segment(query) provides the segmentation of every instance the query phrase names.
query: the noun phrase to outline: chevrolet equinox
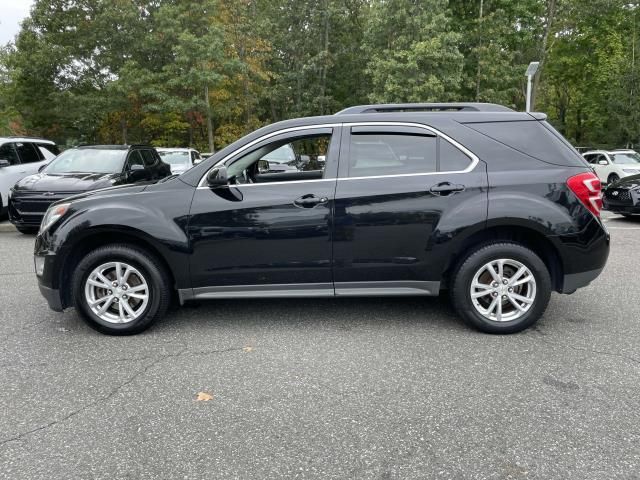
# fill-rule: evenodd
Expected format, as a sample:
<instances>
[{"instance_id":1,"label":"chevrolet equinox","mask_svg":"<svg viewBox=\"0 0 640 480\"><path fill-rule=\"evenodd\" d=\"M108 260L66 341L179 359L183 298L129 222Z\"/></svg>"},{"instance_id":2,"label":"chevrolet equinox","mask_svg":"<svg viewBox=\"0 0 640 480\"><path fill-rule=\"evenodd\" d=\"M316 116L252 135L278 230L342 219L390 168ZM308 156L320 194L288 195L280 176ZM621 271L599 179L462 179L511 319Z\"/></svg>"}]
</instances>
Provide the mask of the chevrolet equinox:
<instances>
[{"instance_id":1,"label":"chevrolet equinox","mask_svg":"<svg viewBox=\"0 0 640 480\"><path fill-rule=\"evenodd\" d=\"M85 321L100 332L117 335L141 333L165 313L173 297L179 302L220 298L437 295L446 289L458 314L470 325L487 333L514 333L533 325L545 312L551 292L571 293L598 277L608 258L609 236L599 216L602 203L600 181L577 151L546 122L544 114L516 112L500 105L473 103L372 105L352 107L331 116L303 118L274 123L249 134L177 177L169 177L150 185L121 186L80 194L53 204L44 216L35 245L35 267L40 289L54 311L74 306Z\"/></svg>"}]
</instances>

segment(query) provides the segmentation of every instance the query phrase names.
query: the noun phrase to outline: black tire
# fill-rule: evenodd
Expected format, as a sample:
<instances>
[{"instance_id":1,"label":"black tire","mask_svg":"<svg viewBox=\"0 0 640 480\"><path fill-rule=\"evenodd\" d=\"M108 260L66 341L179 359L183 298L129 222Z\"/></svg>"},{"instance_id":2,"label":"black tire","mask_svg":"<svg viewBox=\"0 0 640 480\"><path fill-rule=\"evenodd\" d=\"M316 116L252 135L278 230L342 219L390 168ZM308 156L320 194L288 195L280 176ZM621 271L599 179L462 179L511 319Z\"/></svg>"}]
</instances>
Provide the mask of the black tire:
<instances>
[{"instance_id":1,"label":"black tire","mask_svg":"<svg viewBox=\"0 0 640 480\"><path fill-rule=\"evenodd\" d=\"M73 304L83 320L92 328L104 334L113 335L132 335L144 331L165 314L170 303L171 297L170 279L164 267L155 257L144 250L127 244L114 244L101 247L89 253L80 261L75 270L73 278ZM124 324L111 323L102 319L91 310L85 295L85 284L92 271L102 264L115 261L124 262L138 270L143 276L149 286L149 298L147 306L137 319Z\"/></svg>"},{"instance_id":2,"label":"black tire","mask_svg":"<svg viewBox=\"0 0 640 480\"><path fill-rule=\"evenodd\" d=\"M620 180L620 178L617 174L613 173L609 175L608 180L608 185L610 185Z\"/></svg>"},{"instance_id":3,"label":"black tire","mask_svg":"<svg viewBox=\"0 0 640 480\"><path fill-rule=\"evenodd\" d=\"M551 291L551 281L549 272L543 261L531 250L519 244L513 243L502 242L481 245L470 253L459 265L452 278L450 293L453 305L457 312L467 324L485 333L498 334L507 334L519 332L532 326L543 314L549 302ZM486 318L473 306L471 295L471 283L476 273L485 265L493 260L506 258L514 260L526 266L532 273L536 283L536 294L530 308L521 316L513 320L500 322Z\"/></svg>"}]
</instances>

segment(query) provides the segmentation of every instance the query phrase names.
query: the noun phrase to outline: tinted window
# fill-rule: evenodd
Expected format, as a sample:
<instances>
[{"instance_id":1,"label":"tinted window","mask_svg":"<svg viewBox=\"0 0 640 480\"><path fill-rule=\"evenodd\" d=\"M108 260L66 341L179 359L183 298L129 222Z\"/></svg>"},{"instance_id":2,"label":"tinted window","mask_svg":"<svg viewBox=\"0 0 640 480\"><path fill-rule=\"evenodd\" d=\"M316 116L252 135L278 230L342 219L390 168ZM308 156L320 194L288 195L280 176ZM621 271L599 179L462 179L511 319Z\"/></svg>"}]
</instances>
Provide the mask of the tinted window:
<instances>
[{"instance_id":1,"label":"tinted window","mask_svg":"<svg viewBox=\"0 0 640 480\"><path fill-rule=\"evenodd\" d=\"M532 120L530 121L492 122L480 123L470 123L466 125L471 128L503 144L529 156L545 162L558 165L579 166L585 166L586 161L552 127L545 122Z\"/></svg>"},{"instance_id":2,"label":"tinted window","mask_svg":"<svg viewBox=\"0 0 640 480\"><path fill-rule=\"evenodd\" d=\"M459 149L444 139L440 138L440 171L461 171L466 169L471 163L471 159Z\"/></svg>"},{"instance_id":3,"label":"tinted window","mask_svg":"<svg viewBox=\"0 0 640 480\"><path fill-rule=\"evenodd\" d=\"M140 165L144 167L145 165L144 161L140 153L141 152L136 150L131 152L128 159L127 168L130 169L134 165Z\"/></svg>"},{"instance_id":4,"label":"tinted window","mask_svg":"<svg viewBox=\"0 0 640 480\"><path fill-rule=\"evenodd\" d=\"M14 165L18 163L18 157L14 147L12 143L6 143L0 146L0 159L9 161L10 165Z\"/></svg>"},{"instance_id":5,"label":"tinted window","mask_svg":"<svg viewBox=\"0 0 640 480\"><path fill-rule=\"evenodd\" d=\"M149 150L143 150L141 151L143 158L144 164L147 166L153 166L156 162L156 160L153 151Z\"/></svg>"},{"instance_id":6,"label":"tinted window","mask_svg":"<svg viewBox=\"0 0 640 480\"><path fill-rule=\"evenodd\" d=\"M22 163L30 163L39 162L45 157L43 156L41 157L42 154L37 150L33 144L25 142L18 142L14 144L18 152L20 159Z\"/></svg>"},{"instance_id":7,"label":"tinted window","mask_svg":"<svg viewBox=\"0 0 640 480\"><path fill-rule=\"evenodd\" d=\"M41 152L45 153L48 152L54 156L60 155L60 151L56 144L42 143L36 143L37 147L39 148ZM45 158L47 158L46 156L45 154Z\"/></svg>"},{"instance_id":8,"label":"tinted window","mask_svg":"<svg viewBox=\"0 0 640 480\"><path fill-rule=\"evenodd\" d=\"M431 136L404 134L383 134L374 133L370 134L351 134L349 173L350 177L419 173L428 173L437 171L437 137Z\"/></svg>"},{"instance_id":9,"label":"tinted window","mask_svg":"<svg viewBox=\"0 0 640 480\"><path fill-rule=\"evenodd\" d=\"M75 149L71 149L64 152L49 163L44 171L51 174L66 173L121 173L124 163L126 154L125 150L76 149Z\"/></svg>"}]
</instances>

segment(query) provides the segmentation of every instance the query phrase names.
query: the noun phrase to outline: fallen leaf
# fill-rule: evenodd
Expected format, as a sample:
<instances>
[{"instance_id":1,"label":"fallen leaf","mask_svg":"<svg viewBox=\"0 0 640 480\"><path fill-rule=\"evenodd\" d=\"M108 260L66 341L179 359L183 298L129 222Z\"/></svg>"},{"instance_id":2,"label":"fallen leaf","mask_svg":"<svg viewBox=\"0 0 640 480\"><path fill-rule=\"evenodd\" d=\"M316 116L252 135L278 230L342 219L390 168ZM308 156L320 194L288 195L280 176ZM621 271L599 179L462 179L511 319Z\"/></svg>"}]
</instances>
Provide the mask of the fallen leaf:
<instances>
[{"instance_id":1,"label":"fallen leaf","mask_svg":"<svg viewBox=\"0 0 640 480\"><path fill-rule=\"evenodd\" d=\"M243 346L243 351L246 352L250 352L254 349L253 348L252 346L245 346L244 348Z\"/></svg>"},{"instance_id":2,"label":"fallen leaf","mask_svg":"<svg viewBox=\"0 0 640 480\"><path fill-rule=\"evenodd\" d=\"M197 396L196 397L196 401L208 401L213 400L214 396L206 392L198 392Z\"/></svg>"}]
</instances>

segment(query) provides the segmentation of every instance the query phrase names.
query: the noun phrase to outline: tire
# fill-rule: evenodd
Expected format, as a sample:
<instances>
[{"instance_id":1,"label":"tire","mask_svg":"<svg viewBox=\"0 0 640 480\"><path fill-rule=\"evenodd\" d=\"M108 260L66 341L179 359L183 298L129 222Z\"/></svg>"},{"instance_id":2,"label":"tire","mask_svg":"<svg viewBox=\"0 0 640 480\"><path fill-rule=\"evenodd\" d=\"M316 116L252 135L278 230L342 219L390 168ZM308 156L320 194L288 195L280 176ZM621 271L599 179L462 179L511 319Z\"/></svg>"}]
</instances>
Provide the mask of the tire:
<instances>
[{"instance_id":1,"label":"tire","mask_svg":"<svg viewBox=\"0 0 640 480\"><path fill-rule=\"evenodd\" d=\"M620 180L620 178L617 174L613 173L609 175L608 180L608 185L610 185Z\"/></svg>"},{"instance_id":2,"label":"tire","mask_svg":"<svg viewBox=\"0 0 640 480\"><path fill-rule=\"evenodd\" d=\"M15 227L20 233L25 234L37 234L40 228L36 227L31 227L17 226Z\"/></svg>"},{"instance_id":3,"label":"tire","mask_svg":"<svg viewBox=\"0 0 640 480\"><path fill-rule=\"evenodd\" d=\"M482 245L470 253L459 265L452 278L452 286L450 293L453 305L460 317L469 325L483 332L493 334L507 334L519 332L533 325L543 314L548 304L551 293L551 280L549 272L545 264L533 251L517 243L500 242ZM503 282L498 282L489 272L487 264L506 260L503 266ZM516 276L516 270L522 274L513 280L514 284L530 277L534 279L519 285L511 286L511 278ZM477 299L472 299L472 283L483 287L473 287L473 291L478 295ZM494 305L493 300L497 301L493 311L488 310ZM484 307L485 315L478 309ZM494 272L498 273L498 267L494 267ZM522 266L527 270L519 270Z\"/></svg>"},{"instance_id":4,"label":"tire","mask_svg":"<svg viewBox=\"0 0 640 480\"><path fill-rule=\"evenodd\" d=\"M87 254L77 265L73 278L73 304L83 320L92 328L104 334L113 335L132 335L144 331L165 314L171 299L170 279L165 269L157 259L146 251L126 244L114 244L101 247ZM92 310L90 299L98 301L103 298L109 299L93 307L98 311ZM105 282L94 272L98 271L106 281L112 282L108 291ZM119 267L123 280L118 285L116 272ZM106 311L99 316L99 311L110 299L110 304L106 307Z\"/></svg>"}]
</instances>

